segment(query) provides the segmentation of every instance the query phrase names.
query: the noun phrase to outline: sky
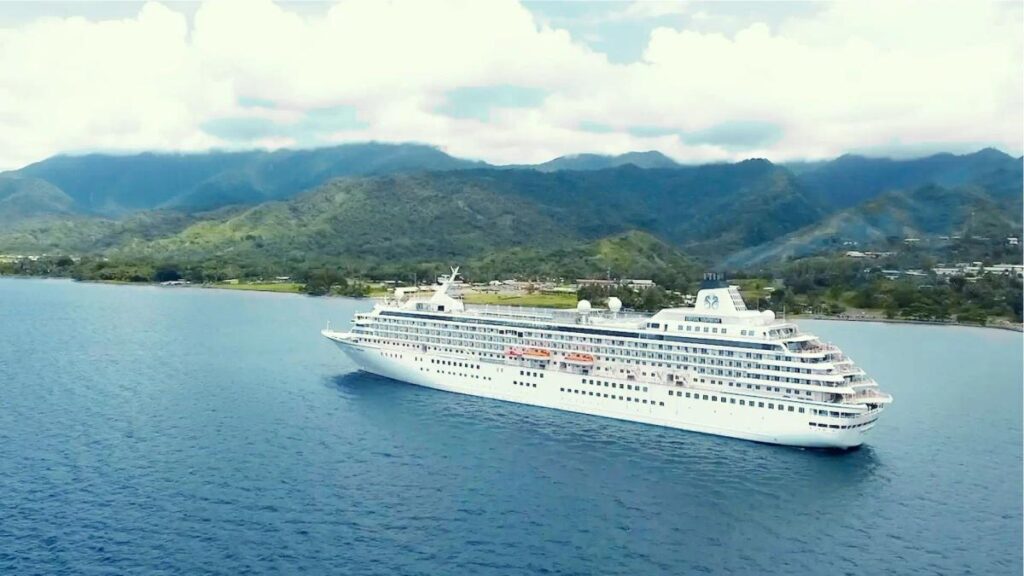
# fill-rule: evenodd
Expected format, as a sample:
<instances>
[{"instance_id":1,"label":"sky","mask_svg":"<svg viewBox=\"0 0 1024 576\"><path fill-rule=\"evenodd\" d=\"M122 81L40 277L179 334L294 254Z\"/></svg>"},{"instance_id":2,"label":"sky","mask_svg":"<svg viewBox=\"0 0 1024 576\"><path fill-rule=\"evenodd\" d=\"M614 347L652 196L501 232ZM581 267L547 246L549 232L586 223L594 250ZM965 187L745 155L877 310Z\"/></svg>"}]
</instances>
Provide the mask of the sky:
<instances>
[{"instance_id":1,"label":"sky","mask_svg":"<svg viewBox=\"0 0 1024 576\"><path fill-rule=\"evenodd\" d=\"M0 170L13 169L61 153L308 148L363 141L428 143L456 156L500 164L541 162L566 154L658 150L683 163L731 161L757 157L778 161L825 159L848 153L905 157L944 151L962 153L992 146L1018 156L1024 147L1024 11L1020 2L518 2L510 0L343 0L339 2L273 2L269 0L220 0L204 2L0 2Z\"/></svg>"}]
</instances>

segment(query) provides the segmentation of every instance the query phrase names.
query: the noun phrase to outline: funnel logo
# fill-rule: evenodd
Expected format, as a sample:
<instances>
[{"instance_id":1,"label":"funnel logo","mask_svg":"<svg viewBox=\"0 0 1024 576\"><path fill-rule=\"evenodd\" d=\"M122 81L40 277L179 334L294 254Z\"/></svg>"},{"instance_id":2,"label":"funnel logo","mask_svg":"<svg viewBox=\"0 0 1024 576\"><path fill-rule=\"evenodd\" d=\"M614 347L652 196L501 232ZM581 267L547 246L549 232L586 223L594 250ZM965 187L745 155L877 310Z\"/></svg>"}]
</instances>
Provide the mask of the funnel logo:
<instances>
[{"instance_id":1,"label":"funnel logo","mask_svg":"<svg viewBox=\"0 0 1024 576\"><path fill-rule=\"evenodd\" d=\"M718 309L719 305L719 298L715 295L707 295L704 300L704 304L705 308L712 309Z\"/></svg>"}]
</instances>

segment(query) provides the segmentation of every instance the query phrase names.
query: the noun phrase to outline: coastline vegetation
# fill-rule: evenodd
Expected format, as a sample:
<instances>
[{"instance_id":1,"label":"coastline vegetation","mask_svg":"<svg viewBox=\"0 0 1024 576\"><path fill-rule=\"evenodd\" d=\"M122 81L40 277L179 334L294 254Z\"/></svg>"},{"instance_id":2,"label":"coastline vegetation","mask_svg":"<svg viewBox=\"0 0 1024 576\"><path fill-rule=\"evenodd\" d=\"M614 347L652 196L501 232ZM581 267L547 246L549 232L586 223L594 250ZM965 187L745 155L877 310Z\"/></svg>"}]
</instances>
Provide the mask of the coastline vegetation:
<instances>
[{"instance_id":1,"label":"coastline vegetation","mask_svg":"<svg viewBox=\"0 0 1024 576\"><path fill-rule=\"evenodd\" d=\"M770 309L779 314L980 324L1000 323L1021 325L1023 283L1014 276L989 274L972 277L939 278L932 273L894 278L884 270L885 263L870 264L838 256L819 256L790 261L772 268L750 272L740 271L730 273L728 281L739 286L750 308ZM424 280L430 278L429 271L442 269L440 265L419 265L360 273L340 267L318 267L311 270L299 270L282 279L278 269L267 268L261 276L243 276L239 267L229 265L219 270L209 265L198 267L60 256L0 262L0 275L68 277L80 280L119 283L155 283L181 281L213 288L359 297L386 295L386 287L378 281L388 277ZM668 269L658 276L669 285L635 290L627 286L584 286L576 292L532 292L524 294L474 293L466 294L467 303L521 306L571 308L582 298L602 307L610 296L618 297L627 309L650 311L683 304L685 294L695 294L699 286L689 262L676 276Z\"/></svg>"},{"instance_id":2,"label":"coastline vegetation","mask_svg":"<svg viewBox=\"0 0 1024 576\"><path fill-rule=\"evenodd\" d=\"M837 317L857 317L979 324L1000 321L1019 325L1022 321L1022 294L1024 287L1020 279L1011 275L985 274L971 277L955 276L947 279L930 272L895 275L880 264L867 266L862 261L839 257L823 257L819 256L792 261L771 270L764 270L749 274L738 272L732 276L732 282L739 285L749 305L782 313Z\"/></svg>"}]
</instances>

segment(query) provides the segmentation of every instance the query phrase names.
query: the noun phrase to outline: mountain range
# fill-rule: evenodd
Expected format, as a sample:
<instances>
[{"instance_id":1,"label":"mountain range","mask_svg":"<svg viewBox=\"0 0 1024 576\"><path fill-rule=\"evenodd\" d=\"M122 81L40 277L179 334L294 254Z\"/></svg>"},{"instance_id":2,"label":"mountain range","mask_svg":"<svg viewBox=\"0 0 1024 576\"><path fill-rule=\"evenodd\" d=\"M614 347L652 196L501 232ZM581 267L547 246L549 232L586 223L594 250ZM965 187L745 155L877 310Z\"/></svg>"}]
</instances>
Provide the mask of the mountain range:
<instances>
[{"instance_id":1,"label":"mountain range","mask_svg":"<svg viewBox=\"0 0 1024 576\"><path fill-rule=\"evenodd\" d=\"M830 161L781 166L762 159L697 166L681 165L655 151L616 156L575 155L532 166L497 166L456 158L426 145L369 143L299 151L60 156L0 175L0 252L100 254L113 258L233 265L243 270L286 271L301 267L343 264L356 269L460 261L497 275L509 273L663 275L710 265L739 269L833 249L847 241L870 247L908 236L961 234L968 230L993 236L1021 233L1021 160L990 148L966 155L941 154L908 161L847 155Z\"/></svg>"}]
</instances>

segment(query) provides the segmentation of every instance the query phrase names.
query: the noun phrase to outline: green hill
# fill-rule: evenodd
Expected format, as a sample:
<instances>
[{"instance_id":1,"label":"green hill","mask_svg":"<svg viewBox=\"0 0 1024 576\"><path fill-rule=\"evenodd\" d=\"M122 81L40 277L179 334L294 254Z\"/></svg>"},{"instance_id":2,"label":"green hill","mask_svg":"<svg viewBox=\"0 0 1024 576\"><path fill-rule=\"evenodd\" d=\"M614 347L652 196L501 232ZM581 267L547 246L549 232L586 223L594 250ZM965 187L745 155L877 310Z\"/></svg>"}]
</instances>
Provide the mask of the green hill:
<instances>
[{"instance_id":1,"label":"green hill","mask_svg":"<svg viewBox=\"0 0 1024 576\"><path fill-rule=\"evenodd\" d=\"M434 174L339 179L288 201L269 202L219 219L201 221L170 236L146 243L132 244L114 252L118 256L154 258L168 257L181 261L223 260L240 263L260 261L286 267L299 264L310 265L339 261L365 267L387 262L418 262L426 260L463 260L489 251L527 245L550 245L571 239L571 233L538 209L478 185L473 181Z\"/></svg>"},{"instance_id":2,"label":"green hill","mask_svg":"<svg viewBox=\"0 0 1024 576\"><path fill-rule=\"evenodd\" d=\"M530 170L514 171L475 170L446 174L445 178L474 179L480 185L539 207L562 225L587 238L599 238L632 230L646 231L694 254L714 258L746 246L760 243L818 220L822 214L816 202L806 194L789 172L764 160L749 160L740 163L644 170L631 166L595 171L565 171L547 174Z\"/></svg>"},{"instance_id":3,"label":"green hill","mask_svg":"<svg viewBox=\"0 0 1024 576\"><path fill-rule=\"evenodd\" d=\"M935 246L935 237L980 236L993 238L998 242L1008 236L1021 234L1021 197L1011 198L1001 197L980 186L967 186L952 188L930 185L910 191L893 191L837 213L820 222L783 236L765 244L750 247L733 254L723 261L725 266L731 268L745 268L780 260L839 250L868 249L882 250L900 246L905 238L925 238L925 246Z\"/></svg>"},{"instance_id":4,"label":"green hill","mask_svg":"<svg viewBox=\"0 0 1024 576\"><path fill-rule=\"evenodd\" d=\"M203 153L199 154L166 154L57 156L29 166L10 174L41 179L61 190L74 201L74 210L81 213L111 216L162 208L174 208L188 211L205 210L233 204L254 204L269 200L287 198L337 177L465 168L477 166L476 162L454 158L430 146L411 144L386 144L369 143L342 145L324 149Z\"/></svg>"},{"instance_id":5,"label":"green hill","mask_svg":"<svg viewBox=\"0 0 1024 576\"><path fill-rule=\"evenodd\" d=\"M16 175L0 174L0 224L8 225L41 217L68 214L72 212L73 200L58 188L41 179Z\"/></svg>"},{"instance_id":6,"label":"green hill","mask_svg":"<svg viewBox=\"0 0 1024 576\"><path fill-rule=\"evenodd\" d=\"M595 240L569 243L555 247L524 247L498 251L471 260L466 265L476 279L489 279L504 278L510 275L521 277L549 277L566 279L611 277L624 278L649 278L664 286L684 286L700 277L702 269L699 263L685 255L682 251L647 233L632 231Z\"/></svg>"},{"instance_id":7,"label":"green hill","mask_svg":"<svg viewBox=\"0 0 1024 576\"><path fill-rule=\"evenodd\" d=\"M1020 161L1000 151L989 148L971 154L959 155L944 153L916 159L902 160L846 155L832 161L794 167L799 174L799 181L825 205L840 209L853 206L889 191L914 189L933 184L949 188L974 183L997 171L1019 169Z\"/></svg>"}]
</instances>

